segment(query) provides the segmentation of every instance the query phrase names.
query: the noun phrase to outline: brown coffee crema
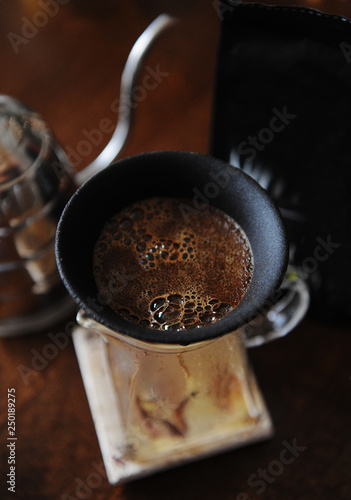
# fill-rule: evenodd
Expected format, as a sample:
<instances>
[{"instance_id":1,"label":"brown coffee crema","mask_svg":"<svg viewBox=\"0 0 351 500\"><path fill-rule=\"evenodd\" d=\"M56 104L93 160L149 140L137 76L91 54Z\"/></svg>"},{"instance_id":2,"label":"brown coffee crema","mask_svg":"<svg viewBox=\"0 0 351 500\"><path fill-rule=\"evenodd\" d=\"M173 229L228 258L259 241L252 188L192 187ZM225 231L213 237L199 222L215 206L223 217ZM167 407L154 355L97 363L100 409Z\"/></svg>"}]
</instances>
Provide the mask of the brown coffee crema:
<instances>
[{"instance_id":1,"label":"brown coffee crema","mask_svg":"<svg viewBox=\"0 0 351 500\"><path fill-rule=\"evenodd\" d=\"M203 326L221 319L236 307L245 295L251 281L253 272L253 257L248 239L241 227L230 217L219 209L209 205L200 210L194 208L191 200L157 197L136 202L111 218L104 226L95 247L93 273L100 294L112 310L131 322L154 329L179 331ZM186 221L183 214L188 207Z\"/></svg>"}]
</instances>

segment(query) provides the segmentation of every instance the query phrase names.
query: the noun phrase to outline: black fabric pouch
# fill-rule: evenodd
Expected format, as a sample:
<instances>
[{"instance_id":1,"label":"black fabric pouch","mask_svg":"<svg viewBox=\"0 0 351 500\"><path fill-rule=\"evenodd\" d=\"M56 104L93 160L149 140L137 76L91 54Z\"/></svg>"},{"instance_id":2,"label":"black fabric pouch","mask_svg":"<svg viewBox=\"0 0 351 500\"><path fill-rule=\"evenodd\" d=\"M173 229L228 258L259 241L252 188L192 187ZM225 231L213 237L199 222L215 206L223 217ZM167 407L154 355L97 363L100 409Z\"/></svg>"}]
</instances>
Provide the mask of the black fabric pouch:
<instances>
[{"instance_id":1,"label":"black fabric pouch","mask_svg":"<svg viewBox=\"0 0 351 500\"><path fill-rule=\"evenodd\" d=\"M222 3L222 18L213 115L211 155L233 163L248 172L266 188L281 209L286 222L291 251L291 261L301 267L311 288L311 311L324 318L343 320L351 318L351 64L351 20L300 7L269 6L256 3Z\"/></svg>"}]
</instances>

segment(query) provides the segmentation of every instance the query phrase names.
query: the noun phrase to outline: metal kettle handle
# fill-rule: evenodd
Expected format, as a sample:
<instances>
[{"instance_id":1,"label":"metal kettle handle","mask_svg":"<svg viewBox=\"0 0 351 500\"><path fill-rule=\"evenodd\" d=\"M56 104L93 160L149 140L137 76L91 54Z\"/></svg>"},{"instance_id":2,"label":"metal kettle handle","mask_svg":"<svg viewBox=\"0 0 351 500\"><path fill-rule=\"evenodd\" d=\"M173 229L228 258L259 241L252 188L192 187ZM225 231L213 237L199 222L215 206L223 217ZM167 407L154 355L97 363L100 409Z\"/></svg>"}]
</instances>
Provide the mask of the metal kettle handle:
<instances>
[{"instance_id":1,"label":"metal kettle handle","mask_svg":"<svg viewBox=\"0 0 351 500\"><path fill-rule=\"evenodd\" d=\"M107 166L118 156L125 144L129 133L132 120L133 102L133 89L143 64L145 58L150 48L158 36L167 28L176 21L175 19L167 14L161 14L154 20L140 36L135 43L129 55L124 68L121 79L119 106L118 122L109 142L98 156L88 165L81 171L76 174L76 181L79 186L93 175Z\"/></svg>"}]
</instances>

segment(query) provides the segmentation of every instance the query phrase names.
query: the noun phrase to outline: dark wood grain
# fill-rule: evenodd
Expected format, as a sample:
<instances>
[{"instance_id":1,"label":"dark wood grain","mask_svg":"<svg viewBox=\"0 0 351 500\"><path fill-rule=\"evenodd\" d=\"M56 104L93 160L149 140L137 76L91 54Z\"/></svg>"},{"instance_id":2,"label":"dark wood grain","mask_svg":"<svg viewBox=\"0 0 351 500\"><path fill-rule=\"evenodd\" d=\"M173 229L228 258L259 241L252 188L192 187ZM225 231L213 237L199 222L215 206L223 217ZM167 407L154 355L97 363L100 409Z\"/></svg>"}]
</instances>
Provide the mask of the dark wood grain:
<instances>
[{"instance_id":1,"label":"dark wood grain","mask_svg":"<svg viewBox=\"0 0 351 500\"><path fill-rule=\"evenodd\" d=\"M251 351L250 357L275 424L275 436L267 441L171 470L121 486L110 487L104 475L100 450L71 340L47 361L43 357L52 341L48 331L12 340L0 340L0 456L1 470L0 497L33 500L77 498L133 500L158 499L210 500L279 499L351 499L351 478L350 474L351 440L350 410L351 406L351 326L328 325L308 317L286 338ZM98 128L103 118L118 119L110 104L118 97L120 76L129 51L137 37L160 12L168 12L178 17L178 23L160 38L144 63L151 68L159 67L168 76L138 104L132 132L122 156L149 150L176 149L208 152L214 77L219 26L219 18L212 1L188 1L132 0L128 2L73 0L59 5L58 12L26 43L19 44L17 54L9 41L9 33L22 34L24 19L32 20L45 2L1 0L0 5L0 92L16 97L41 112L49 122L59 141L67 151L75 150L84 136L83 131ZM6 492L7 456L6 393L11 386L16 389L17 452L16 459L16 494ZM300 447L295 460L262 486L252 486L253 476L278 459L286 443ZM338 0L319 2L285 2L311 5L351 16L351 2ZM76 164L79 170L95 157L109 138L105 132L102 142ZM98 470L101 478L90 490L76 489ZM63 323L50 333L69 332L71 324Z\"/></svg>"}]
</instances>

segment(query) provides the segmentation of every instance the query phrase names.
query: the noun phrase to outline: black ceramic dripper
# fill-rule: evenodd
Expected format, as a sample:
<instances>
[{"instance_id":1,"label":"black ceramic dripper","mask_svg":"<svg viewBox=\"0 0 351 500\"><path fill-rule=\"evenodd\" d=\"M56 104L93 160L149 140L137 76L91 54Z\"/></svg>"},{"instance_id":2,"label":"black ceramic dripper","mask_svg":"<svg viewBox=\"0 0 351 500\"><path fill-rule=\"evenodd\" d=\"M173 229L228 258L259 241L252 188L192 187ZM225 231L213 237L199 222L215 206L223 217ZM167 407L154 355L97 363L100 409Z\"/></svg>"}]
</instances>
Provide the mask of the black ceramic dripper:
<instances>
[{"instance_id":1,"label":"black ceramic dripper","mask_svg":"<svg viewBox=\"0 0 351 500\"><path fill-rule=\"evenodd\" d=\"M279 212L265 191L254 181L239 169L211 157L194 153L173 151L140 154L118 161L96 175L79 188L68 203L59 222L56 240L56 255L58 267L65 286L80 307L94 320L116 332L138 339L150 342L180 344L188 344L214 338L235 330L256 316L264 303L278 288L286 269L288 251L282 219ZM253 278L246 294L240 304L224 318L217 322L195 329L188 329L186 333L155 330L130 323L116 313L106 304L102 302L93 276L93 256L95 244L106 221L126 206L136 201L156 196L186 198L195 204L198 193L202 193L202 203L206 199L212 205L222 210L240 224L250 241L254 262Z\"/></svg>"}]
</instances>

